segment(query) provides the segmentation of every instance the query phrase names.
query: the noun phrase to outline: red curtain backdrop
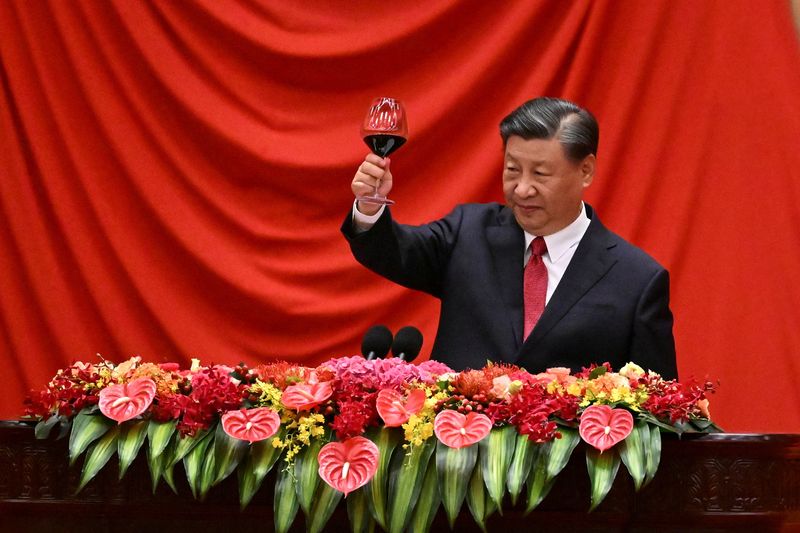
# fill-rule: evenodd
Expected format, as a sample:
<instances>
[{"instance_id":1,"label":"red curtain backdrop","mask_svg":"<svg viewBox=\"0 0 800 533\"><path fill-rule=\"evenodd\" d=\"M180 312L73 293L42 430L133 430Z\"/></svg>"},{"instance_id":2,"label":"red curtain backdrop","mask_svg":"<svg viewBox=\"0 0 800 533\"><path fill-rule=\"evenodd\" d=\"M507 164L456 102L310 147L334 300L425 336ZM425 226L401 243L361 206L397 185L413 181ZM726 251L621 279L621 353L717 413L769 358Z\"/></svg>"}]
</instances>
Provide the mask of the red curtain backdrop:
<instances>
[{"instance_id":1,"label":"red curtain backdrop","mask_svg":"<svg viewBox=\"0 0 800 533\"><path fill-rule=\"evenodd\" d=\"M16 417L26 391L43 386L57 369L74 360L101 356L119 361L137 353L148 360L261 361L276 357L309 363L357 352L362 332L375 323L419 326L429 350L435 331L439 302L385 282L356 264L337 228L353 202L348 183L367 150L357 132L370 99L383 94L404 99L410 119L410 141L393 156L395 215L404 222L419 223L445 215L456 203L500 200L501 145L496 125L509 110L537 95L571 98L593 110L601 123L599 171L587 197L606 224L653 255L671 271L680 375L720 379L711 414L729 431L800 432L800 78L800 54L788 1L462 1L197 0L193 1L0 1L0 310L0 418Z\"/></svg>"}]
</instances>

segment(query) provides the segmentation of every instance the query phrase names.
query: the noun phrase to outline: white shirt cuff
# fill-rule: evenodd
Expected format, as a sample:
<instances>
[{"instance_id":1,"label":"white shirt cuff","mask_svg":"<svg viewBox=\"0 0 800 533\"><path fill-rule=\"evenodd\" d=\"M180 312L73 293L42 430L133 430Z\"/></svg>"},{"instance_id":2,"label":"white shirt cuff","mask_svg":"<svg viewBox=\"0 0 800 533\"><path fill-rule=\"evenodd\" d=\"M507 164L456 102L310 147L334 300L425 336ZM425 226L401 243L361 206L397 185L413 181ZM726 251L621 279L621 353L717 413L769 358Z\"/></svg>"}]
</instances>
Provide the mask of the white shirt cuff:
<instances>
[{"instance_id":1,"label":"white shirt cuff","mask_svg":"<svg viewBox=\"0 0 800 533\"><path fill-rule=\"evenodd\" d=\"M369 230L377 221L383 213L385 209L385 205L381 206L377 213L373 215L366 215L360 212L357 208L357 199L353 204L352 215L353 227L357 233L362 233Z\"/></svg>"}]
</instances>

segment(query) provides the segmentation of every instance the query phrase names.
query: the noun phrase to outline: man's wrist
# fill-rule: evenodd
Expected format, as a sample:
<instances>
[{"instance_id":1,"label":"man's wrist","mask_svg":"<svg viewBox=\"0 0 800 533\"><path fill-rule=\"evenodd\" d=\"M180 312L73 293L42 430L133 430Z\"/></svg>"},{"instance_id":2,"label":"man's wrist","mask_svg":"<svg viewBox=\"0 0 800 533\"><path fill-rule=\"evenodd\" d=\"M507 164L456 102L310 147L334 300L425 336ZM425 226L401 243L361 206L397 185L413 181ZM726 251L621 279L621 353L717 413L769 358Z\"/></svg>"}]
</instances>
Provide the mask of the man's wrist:
<instances>
[{"instance_id":1,"label":"man's wrist","mask_svg":"<svg viewBox=\"0 0 800 533\"><path fill-rule=\"evenodd\" d=\"M353 227L359 232L363 232L369 230L377 221L383 213L385 206L381 205L378 208L375 213L371 214L371 215L363 213L359 208L359 202L356 200L353 205L352 214Z\"/></svg>"},{"instance_id":2,"label":"man's wrist","mask_svg":"<svg viewBox=\"0 0 800 533\"><path fill-rule=\"evenodd\" d=\"M363 215L371 217L376 215L380 211L382 206L377 204L362 203L356 199L355 204L356 210Z\"/></svg>"}]
</instances>

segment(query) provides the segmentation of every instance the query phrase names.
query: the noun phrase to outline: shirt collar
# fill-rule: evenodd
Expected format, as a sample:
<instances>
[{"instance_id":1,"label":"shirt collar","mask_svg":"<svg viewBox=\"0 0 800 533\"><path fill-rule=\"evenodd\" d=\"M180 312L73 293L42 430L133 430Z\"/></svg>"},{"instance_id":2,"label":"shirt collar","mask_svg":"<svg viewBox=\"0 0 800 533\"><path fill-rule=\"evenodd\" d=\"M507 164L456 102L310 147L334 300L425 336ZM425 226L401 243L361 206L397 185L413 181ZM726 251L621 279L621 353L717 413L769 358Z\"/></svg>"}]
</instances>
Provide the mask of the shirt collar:
<instances>
[{"instance_id":1,"label":"shirt collar","mask_svg":"<svg viewBox=\"0 0 800 533\"><path fill-rule=\"evenodd\" d=\"M581 211L577 218L569 225L555 233L543 237L547 248L547 253L551 263L557 262L564 254L568 250L578 244L586 231L591 221L587 216L585 204L581 201ZM525 231L525 250L527 250L535 236Z\"/></svg>"}]
</instances>

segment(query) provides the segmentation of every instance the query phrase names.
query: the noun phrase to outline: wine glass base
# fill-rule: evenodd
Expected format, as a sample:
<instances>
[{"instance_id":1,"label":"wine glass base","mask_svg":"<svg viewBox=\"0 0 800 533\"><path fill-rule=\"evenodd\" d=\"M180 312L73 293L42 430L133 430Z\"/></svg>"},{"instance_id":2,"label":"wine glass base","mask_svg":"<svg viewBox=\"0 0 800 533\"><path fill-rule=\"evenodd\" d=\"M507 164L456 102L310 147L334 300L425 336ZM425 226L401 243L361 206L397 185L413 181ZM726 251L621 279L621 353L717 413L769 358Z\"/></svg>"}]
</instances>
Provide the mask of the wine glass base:
<instances>
[{"instance_id":1,"label":"wine glass base","mask_svg":"<svg viewBox=\"0 0 800 533\"><path fill-rule=\"evenodd\" d=\"M369 204L384 205L392 205L396 203L394 201L386 197L376 195L372 196L357 196L357 201Z\"/></svg>"}]
</instances>

